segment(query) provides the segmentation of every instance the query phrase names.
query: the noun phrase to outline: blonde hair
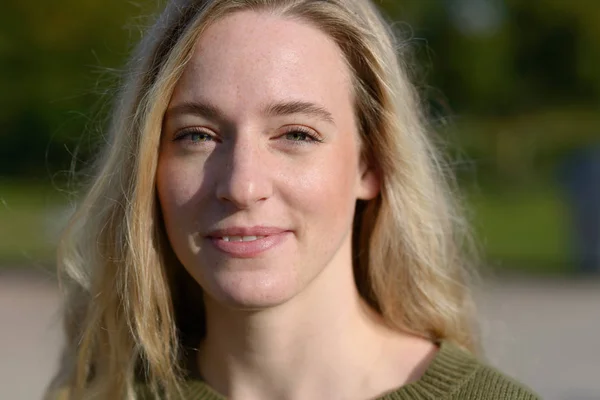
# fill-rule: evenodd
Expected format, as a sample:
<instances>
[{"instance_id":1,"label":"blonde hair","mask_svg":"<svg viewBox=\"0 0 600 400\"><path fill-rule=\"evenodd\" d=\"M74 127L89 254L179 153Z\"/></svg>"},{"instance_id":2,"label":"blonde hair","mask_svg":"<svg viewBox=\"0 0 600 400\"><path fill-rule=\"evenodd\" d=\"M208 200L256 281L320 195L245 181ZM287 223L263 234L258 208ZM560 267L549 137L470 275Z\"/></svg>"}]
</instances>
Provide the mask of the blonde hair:
<instances>
[{"instance_id":1,"label":"blonde hair","mask_svg":"<svg viewBox=\"0 0 600 400\"><path fill-rule=\"evenodd\" d=\"M356 113L365 156L381 177L381 194L374 200L357 205L354 230L355 277L359 292L390 326L435 341L447 340L475 352L478 344L473 322L473 303L469 289L470 263L465 255L467 227L456 205L448 171L437 154L428 135L419 100L407 74L405 43L399 43L370 0L177 0L170 3L138 47L131 60L126 81L114 107L108 142L98 162L95 177L62 238L58 258L62 286L66 290L65 323L67 341L60 370L52 387L67 387L71 398L136 398L135 382L142 378L157 397L170 398L178 394L184 374L182 363L182 339L192 328L202 330L202 315L191 315L176 300L185 293L186 276L168 244L155 191L155 177L163 116L174 87L191 56L193 45L206 27L223 16L243 9L270 13L306 21L329 35L340 47L353 74ZM201 324L185 323L186 318Z\"/></svg>"}]
</instances>

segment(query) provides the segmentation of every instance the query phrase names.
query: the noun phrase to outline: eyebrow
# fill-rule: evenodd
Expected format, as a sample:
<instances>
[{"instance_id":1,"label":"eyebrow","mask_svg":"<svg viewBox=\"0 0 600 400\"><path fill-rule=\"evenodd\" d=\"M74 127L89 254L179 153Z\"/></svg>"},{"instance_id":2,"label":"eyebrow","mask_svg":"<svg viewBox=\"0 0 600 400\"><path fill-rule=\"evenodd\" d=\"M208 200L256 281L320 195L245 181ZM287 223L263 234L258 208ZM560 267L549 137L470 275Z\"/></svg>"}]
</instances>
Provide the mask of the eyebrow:
<instances>
[{"instance_id":1,"label":"eyebrow","mask_svg":"<svg viewBox=\"0 0 600 400\"><path fill-rule=\"evenodd\" d=\"M208 103L198 102L185 102L167 109L165 114L165 118L172 118L181 115L191 114L194 115L199 115L210 119L217 120L222 120L223 118L222 112L216 107Z\"/></svg>"},{"instance_id":2,"label":"eyebrow","mask_svg":"<svg viewBox=\"0 0 600 400\"><path fill-rule=\"evenodd\" d=\"M315 117L325 122L335 125L333 115L323 107L312 102L298 101L288 101L268 104L264 109L265 114L271 116L281 116L297 114L302 114ZM209 103L199 102L185 102L168 109L165 114L165 118L171 118L180 115L190 114L195 115L199 115L217 121L222 121L225 119L221 110L217 107Z\"/></svg>"},{"instance_id":3,"label":"eyebrow","mask_svg":"<svg viewBox=\"0 0 600 400\"><path fill-rule=\"evenodd\" d=\"M284 102L271 104L266 107L266 115L279 116L297 114L303 114L316 117L324 121L335 125L332 114L323 107L310 102L298 101L293 101L289 102Z\"/></svg>"}]
</instances>

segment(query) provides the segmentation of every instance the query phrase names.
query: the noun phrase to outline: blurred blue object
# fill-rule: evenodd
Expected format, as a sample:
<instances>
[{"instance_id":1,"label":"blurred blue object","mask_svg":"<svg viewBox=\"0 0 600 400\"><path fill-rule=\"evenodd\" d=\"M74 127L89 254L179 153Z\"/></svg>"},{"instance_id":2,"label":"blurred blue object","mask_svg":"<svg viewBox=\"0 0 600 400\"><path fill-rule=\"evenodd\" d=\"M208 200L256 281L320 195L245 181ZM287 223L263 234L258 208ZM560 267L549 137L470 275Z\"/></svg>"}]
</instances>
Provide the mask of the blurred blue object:
<instances>
[{"instance_id":1,"label":"blurred blue object","mask_svg":"<svg viewBox=\"0 0 600 400\"><path fill-rule=\"evenodd\" d=\"M574 249L577 260L579 271L583 273L600 273L600 141L596 145L579 149L570 154L564 165L563 176L563 185L566 190L567 198L574 231Z\"/></svg>"}]
</instances>

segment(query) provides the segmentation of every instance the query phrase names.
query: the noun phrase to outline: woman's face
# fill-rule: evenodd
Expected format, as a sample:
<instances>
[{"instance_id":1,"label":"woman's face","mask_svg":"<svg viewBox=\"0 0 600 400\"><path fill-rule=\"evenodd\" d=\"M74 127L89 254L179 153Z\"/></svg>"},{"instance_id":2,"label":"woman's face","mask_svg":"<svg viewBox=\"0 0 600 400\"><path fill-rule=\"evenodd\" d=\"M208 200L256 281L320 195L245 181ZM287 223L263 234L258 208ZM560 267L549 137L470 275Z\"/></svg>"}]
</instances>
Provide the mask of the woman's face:
<instances>
[{"instance_id":1,"label":"woman's face","mask_svg":"<svg viewBox=\"0 0 600 400\"><path fill-rule=\"evenodd\" d=\"M157 179L157 188L168 237L177 257L210 297L226 305L241 308L261 308L282 304L304 290L327 268L344 263L351 269L351 231L356 199L372 199L378 192L377 178L359 161L360 148L354 115L350 73L339 48L329 37L307 23L266 14L241 12L223 18L208 28L196 44L193 56L176 87L164 119Z\"/></svg>"}]
</instances>

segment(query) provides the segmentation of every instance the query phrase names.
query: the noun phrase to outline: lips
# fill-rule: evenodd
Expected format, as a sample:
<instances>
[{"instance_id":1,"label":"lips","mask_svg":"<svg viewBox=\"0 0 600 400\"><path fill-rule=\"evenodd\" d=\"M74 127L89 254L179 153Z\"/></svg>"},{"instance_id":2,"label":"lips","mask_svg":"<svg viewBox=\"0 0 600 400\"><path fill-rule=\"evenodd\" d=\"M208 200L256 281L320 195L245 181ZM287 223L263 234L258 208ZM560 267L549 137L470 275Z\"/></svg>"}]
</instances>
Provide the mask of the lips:
<instances>
[{"instance_id":1,"label":"lips","mask_svg":"<svg viewBox=\"0 0 600 400\"><path fill-rule=\"evenodd\" d=\"M253 227L232 227L214 230L209 233L208 236L214 238L230 237L235 236L235 237L254 236L267 236L280 234L287 231L286 229L276 227L258 226Z\"/></svg>"},{"instance_id":2,"label":"lips","mask_svg":"<svg viewBox=\"0 0 600 400\"><path fill-rule=\"evenodd\" d=\"M221 252L235 258L251 258L256 257L279 246L287 239L291 232L282 228L258 226L260 227L233 227L215 230L210 232L207 238L214 247Z\"/></svg>"}]
</instances>

